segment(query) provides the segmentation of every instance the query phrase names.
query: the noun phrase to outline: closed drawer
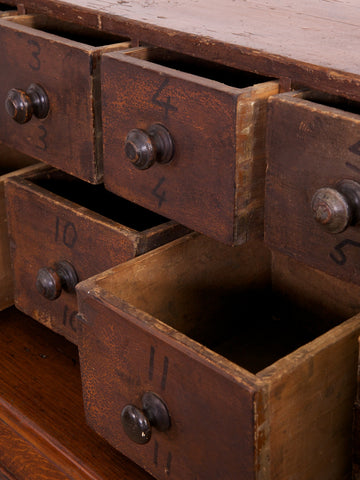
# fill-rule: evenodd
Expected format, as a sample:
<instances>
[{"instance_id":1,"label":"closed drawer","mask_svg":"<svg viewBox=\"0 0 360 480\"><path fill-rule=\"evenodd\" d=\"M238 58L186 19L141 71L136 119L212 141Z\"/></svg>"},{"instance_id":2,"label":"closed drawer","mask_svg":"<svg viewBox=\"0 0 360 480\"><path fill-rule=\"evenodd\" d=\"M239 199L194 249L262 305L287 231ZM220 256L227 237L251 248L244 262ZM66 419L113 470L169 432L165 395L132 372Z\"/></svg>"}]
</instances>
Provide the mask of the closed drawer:
<instances>
[{"instance_id":1,"label":"closed drawer","mask_svg":"<svg viewBox=\"0 0 360 480\"><path fill-rule=\"evenodd\" d=\"M105 191L103 187L90 185L66 174L46 166L42 166L30 175L20 175L9 180L6 184L6 195L8 218L14 269L15 291L15 305L22 311L76 343L78 331L76 314L77 310L75 291L74 287L76 283L113 266L180 236L186 231L183 227Z\"/></svg>"},{"instance_id":2,"label":"closed drawer","mask_svg":"<svg viewBox=\"0 0 360 480\"><path fill-rule=\"evenodd\" d=\"M102 111L104 134L104 182L108 189L191 228L228 244L242 243L252 237L263 237L263 199L265 164L264 140L267 97L278 92L278 83L259 76L161 49L148 47L130 50L124 54L113 53L102 56Z\"/></svg>"},{"instance_id":3,"label":"closed drawer","mask_svg":"<svg viewBox=\"0 0 360 480\"><path fill-rule=\"evenodd\" d=\"M0 43L3 47L0 62L0 97L7 107L0 108L0 121L1 125L0 140L32 156L48 163L91 183L99 183L102 179L102 152L100 98L99 59L101 52L123 47L129 44L117 44L125 40L119 37L107 36L94 30L38 15L12 17L0 20Z\"/></svg>"},{"instance_id":4,"label":"closed drawer","mask_svg":"<svg viewBox=\"0 0 360 480\"><path fill-rule=\"evenodd\" d=\"M32 170L31 164L35 163L35 160L7 147L0 143L0 311L13 304L13 274L11 266L8 232L5 201L4 186L5 181L16 173L18 175L20 168L23 174Z\"/></svg>"},{"instance_id":5,"label":"closed drawer","mask_svg":"<svg viewBox=\"0 0 360 480\"><path fill-rule=\"evenodd\" d=\"M268 245L294 257L301 261L340 278L360 284L360 230L359 226L360 214L360 134L360 105L341 98L316 94L311 92L298 92L290 94L283 94L271 99L269 109L268 164L266 188L266 221L265 234Z\"/></svg>"},{"instance_id":6,"label":"closed drawer","mask_svg":"<svg viewBox=\"0 0 360 480\"><path fill-rule=\"evenodd\" d=\"M199 235L192 234L77 285L81 330L79 347L86 415L88 423L115 447L159 479L271 479L278 480L319 478L337 480L346 476L351 471L351 440L352 408L356 387L357 339L360 328L360 316L353 316L360 308L359 289L279 255L272 258L260 243L249 243L240 247L230 248Z\"/></svg>"}]
</instances>

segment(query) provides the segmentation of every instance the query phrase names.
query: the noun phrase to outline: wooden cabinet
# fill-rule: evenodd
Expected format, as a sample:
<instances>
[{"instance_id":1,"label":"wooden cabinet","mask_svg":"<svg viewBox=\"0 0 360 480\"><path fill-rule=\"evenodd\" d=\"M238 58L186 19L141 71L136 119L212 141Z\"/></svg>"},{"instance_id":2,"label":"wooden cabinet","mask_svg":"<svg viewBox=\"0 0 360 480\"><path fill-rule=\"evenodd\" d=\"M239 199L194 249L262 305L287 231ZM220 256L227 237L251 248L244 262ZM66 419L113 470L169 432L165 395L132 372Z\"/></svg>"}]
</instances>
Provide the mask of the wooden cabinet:
<instances>
[{"instance_id":1,"label":"wooden cabinet","mask_svg":"<svg viewBox=\"0 0 360 480\"><path fill-rule=\"evenodd\" d=\"M252 2L185 0L115 2L104 0L10 0L0 5L0 159L11 159L11 170L17 168L17 157L25 156L48 163L0 178L0 195L5 190L0 213L4 266L3 308L11 302L14 282L16 308L1 311L0 412L0 477L13 480L112 480L116 478L144 479L149 477L138 465L160 480L216 479L233 480L348 480L351 471L352 409L356 391L360 300L358 265L360 185L358 176L360 76L359 61L359 8L352 2L294 2L259 0ZM354 461L359 457L355 416ZM13 272L9 263L9 248L12 254Z\"/></svg>"}]
</instances>

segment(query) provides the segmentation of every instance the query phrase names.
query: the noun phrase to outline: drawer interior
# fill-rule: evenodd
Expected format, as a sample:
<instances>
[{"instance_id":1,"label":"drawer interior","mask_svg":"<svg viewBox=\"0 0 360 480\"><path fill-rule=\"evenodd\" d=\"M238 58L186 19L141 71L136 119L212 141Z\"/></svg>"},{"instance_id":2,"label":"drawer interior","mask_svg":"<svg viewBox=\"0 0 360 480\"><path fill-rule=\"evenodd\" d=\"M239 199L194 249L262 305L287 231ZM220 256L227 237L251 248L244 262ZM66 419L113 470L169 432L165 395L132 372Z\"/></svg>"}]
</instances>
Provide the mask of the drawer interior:
<instances>
[{"instance_id":1,"label":"drawer interior","mask_svg":"<svg viewBox=\"0 0 360 480\"><path fill-rule=\"evenodd\" d=\"M0 5L0 12L3 11L13 11L17 10L17 7L15 6L4 3L1 2Z\"/></svg>"},{"instance_id":2,"label":"drawer interior","mask_svg":"<svg viewBox=\"0 0 360 480\"><path fill-rule=\"evenodd\" d=\"M5 145L0 143L0 176L17 170L24 167L35 163L34 159L15 150L10 148Z\"/></svg>"},{"instance_id":3,"label":"drawer interior","mask_svg":"<svg viewBox=\"0 0 360 480\"><path fill-rule=\"evenodd\" d=\"M180 53L175 52L158 47L143 47L126 53L127 55L159 65L219 82L232 87L240 88L244 88L271 80L272 79L257 74L236 69L213 62L207 61Z\"/></svg>"},{"instance_id":4,"label":"drawer interior","mask_svg":"<svg viewBox=\"0 0 360 480\"><path fill-rule=\"evenodd\" d=\"M315 91L306 91L300 96L305 100L325 106L334 108L358 115L360 115L360 103L343 97Z\"/></svg>"},{"instance_id":5,"label":"drawer interior","mask_svg":"<svg viewBox=\"0 0 360 480\"><path fill-rule=\"evenodd\" d=\"M345 284L284 257L270 255L261 243L230 248L224 246L199 236L194 242L176 242L176 246L166 247L116 268L116 273L102 276L97 285L139 310L147 313L250 371L256 373L360 311L359 290L349 292L349 287Z\"/></svg>"},{"instance_id":6,"label":"drawer interior","mask_svg":"<svg viewBox=\"0 0 360 480\"><path fill-rule=\"evenodd\" d=\"M48 33L81 43L95 47L98 47L126 41L130 39L117 35L111 34L84 26L57 19L43 15L20 15L22 16L12 17L9 21L44 32Z\"/></svg>"},{"instance_id":7,"label":"drawer interior","mask_svg":"<svg viewBox=\"0 0 360 480\"><path fill-rule=\"evenodd\" d=\"M116 195L106 190L103 185L91 185L85 182L63 172L52 169L46 174L42 174L27 178L28 181L52 193L83 207L99 214L124 226L140 232L164 223L169 220L161 216Z\"/></svg>"}]
</instances>

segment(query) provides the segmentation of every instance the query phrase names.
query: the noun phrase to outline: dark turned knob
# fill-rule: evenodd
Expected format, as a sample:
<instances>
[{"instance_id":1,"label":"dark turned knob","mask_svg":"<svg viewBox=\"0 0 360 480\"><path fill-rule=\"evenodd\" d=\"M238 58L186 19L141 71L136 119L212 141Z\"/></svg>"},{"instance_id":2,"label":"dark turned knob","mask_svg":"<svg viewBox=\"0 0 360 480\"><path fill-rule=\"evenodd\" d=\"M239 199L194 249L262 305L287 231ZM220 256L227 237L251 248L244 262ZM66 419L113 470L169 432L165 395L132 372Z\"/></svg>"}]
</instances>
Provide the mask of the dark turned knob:
<instances>
[{"instance_id":1,"label":"dark turned knob","mask_svg":"<svg viewBox=\"0 0 360 480\"><path fill-rule=\"evenodd\" d=\"M360 220L360 184L352 180L343 180L334 187L325 187L317 190L312 199L311 206L315 220L329 233L342 233L348 226L357 224Z\"/></svg>"},{"instance_id":2,"label":"dark turned knob","mask_svg":"<svg viewBox=\"0 0 360 480\"><path fill-rule=\"evenodd\" d=\"M141 444L147 444L150 440L153 427L162 432L168 430L170 427L170 417L165 403L153 392L146 392L142 398L142 410L133 405L128 405L123 408L121 415L122 424L125 432L130 439L136 443Z\"/></svg>"},{"instance_id":3,"label":"dark turned knob","mask_svg":"<svg viewBox=\"0 0 360 480\"><path fill-rule=\"evenodd\" d=\"M46 93L43 88L36 84L31 84L26 91L15 88L11 89L8 93L5 102L5 108L10 117L14 119L18 123L23 124L31 120L33 114L40 119L44 118L47 116L49 109L49 101Z\"/></svg>"},{"instance_id":4,"label":"dark turned knob","mask_svg":"<svg viewBox=\"0 0 360 480\"><path fill-rule=\"evenodd\" d=\"M125 145L125 153L134 166L142 170L149 168L156 162L162 164L169 163L172 159L174 152L174 145L170 134L166 128L159 124L154 124L146 131L139 129L134 129L129 132L126 138Z\"/></svg>"},{"instance_id":5,"label":"dark turned knob","mask_svg":"<svg viewBox=\"0 0 360 480\"><path fill-rule=\"evenodd\" d=\"M54 265L54 268L50 267L44 267L39 269L36 280L36 288L41 295L50 300L55 300L60 296L63 290L69 293L74 293L76 284L78 283L78 277L74 268L68 261L62 261Z\"/></svg>"}]
</instances>

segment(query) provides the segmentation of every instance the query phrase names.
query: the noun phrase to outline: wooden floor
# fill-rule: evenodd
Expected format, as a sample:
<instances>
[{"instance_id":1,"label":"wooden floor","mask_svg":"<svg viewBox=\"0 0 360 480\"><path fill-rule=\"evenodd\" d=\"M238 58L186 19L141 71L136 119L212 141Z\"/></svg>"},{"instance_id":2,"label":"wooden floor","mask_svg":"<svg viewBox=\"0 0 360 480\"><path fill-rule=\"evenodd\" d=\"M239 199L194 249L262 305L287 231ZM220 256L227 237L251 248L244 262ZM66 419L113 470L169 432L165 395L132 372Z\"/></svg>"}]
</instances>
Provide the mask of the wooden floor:
<instances>
[{"instance_id":1,"label":"wooden floor","mask_svg":"<svg viewBox=\"0 0 360 480\"><path fill-rule=\"evenodd\" d=\"M0 367L0 456L0 479L35 480L47 479L58 480L143 480L152 478L141 469L114 450L86 425L82 405L82 395L77 350L73 345L15 309L11 308L0 313L0 326L1 330L0 343L1 356Z\"/></svg>"}]
</instances>

